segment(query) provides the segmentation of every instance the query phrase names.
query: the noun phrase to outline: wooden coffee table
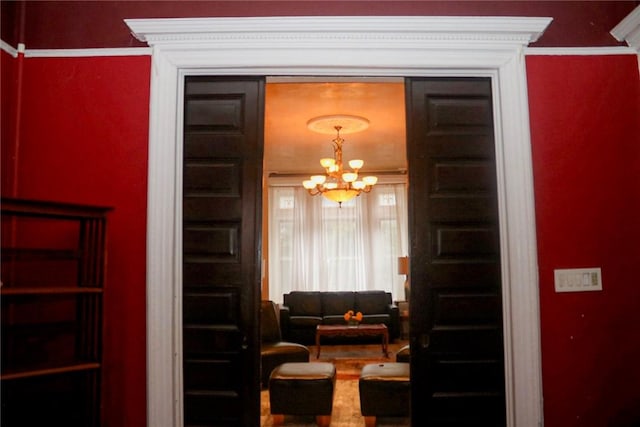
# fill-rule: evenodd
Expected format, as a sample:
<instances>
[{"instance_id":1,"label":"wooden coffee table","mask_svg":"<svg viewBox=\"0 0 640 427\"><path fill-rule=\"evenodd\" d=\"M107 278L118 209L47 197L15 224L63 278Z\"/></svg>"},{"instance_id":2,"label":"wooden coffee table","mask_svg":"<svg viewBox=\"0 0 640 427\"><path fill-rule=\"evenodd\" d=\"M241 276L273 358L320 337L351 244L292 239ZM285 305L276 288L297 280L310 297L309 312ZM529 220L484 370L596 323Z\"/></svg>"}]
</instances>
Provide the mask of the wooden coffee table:
<instances>
[{"instance_id":1,"label":"wooden coffee table","mask_svg":"<svg viewBox=\"0 0 640 427\"><path fill-rule=\"evenodd\" d=\"M324 336L330 337L345 336L382 336L382 351L385 357L388 357L388 348L389 336L387 326L383 324L361 324L357 326L339 325L318 325L316 329L316 341L317 353L316 357L319 358L321 349L321 337Z\"/></svg>"}]
</instances>

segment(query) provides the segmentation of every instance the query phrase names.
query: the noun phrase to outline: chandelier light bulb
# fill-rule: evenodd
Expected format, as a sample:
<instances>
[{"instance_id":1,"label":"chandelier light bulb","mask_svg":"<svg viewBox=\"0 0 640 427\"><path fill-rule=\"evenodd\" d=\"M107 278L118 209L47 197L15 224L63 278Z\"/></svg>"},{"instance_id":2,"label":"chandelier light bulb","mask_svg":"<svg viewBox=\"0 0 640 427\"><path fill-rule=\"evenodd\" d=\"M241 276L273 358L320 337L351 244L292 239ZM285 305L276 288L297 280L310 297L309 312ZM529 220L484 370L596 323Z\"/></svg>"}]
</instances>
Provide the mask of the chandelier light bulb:
<instances>
[{"instance_id":1,"label":"chandelier light bulb","mask_svg":"<svg viewBox=\"0 0 640 427\"><path fill-rule=\"evenodd\" d=\"M363 181L366 185L371 186L375 185L377 182L378 178L375 176L365 176L364 178L363 176Z\"/></svg>"},{"instance_id":2,"label":"chandelier light bulb","mask_svg":"<svg viewBox=\"0 0 640 427\"><path fill-rule=\"evenodd\" d=\"M331 158L322 158L320 161L321 166L325 168L329 168L335 165L335 159Z\"/></svg>"},{"instance_id":3,"label":"chandelier light bulb","mask_svg":"<svg viewBox=\"0 0 640 427\"><path fill-rule=\"evenodd\" d=\"M304 180L303 183L304 188L308 190L314 189L316 187L316 183L310 180Z\"/></svg>"},{"instance_id":4,"label":"chandelier light bulb","mask_svg":"<svg viewBox=\"0 0 640 427\"><path fill-rule=\"evenodd\" d=\"M354 159L349 161L349 165L352 169L357 170L363 167L364 163L364 161L360 159Z\"/></svg>"},{"instance_id":5,"label":"chandelier light bulb","mask_svg":"<svg viewBox=\"0 0 640 427\"><path fill-rule=\"evenodd\" d=\"M344 173L342 174L342 178L344 181L348 183L356 181L358 176L357 173L351 172L347 172L349 173Z\"/></svg>"},{"instance_id":6,"label":"chandelier light bulb","mask_svg":"<svg viewBox=\"0 0 640 427\"><path fill-rule=\"evenodd\" d=\"M322 175L314 175L310 177L310 179L311 181L316 184L323 184L326 180L326 176Z\"/></svg>"}]
</instances>

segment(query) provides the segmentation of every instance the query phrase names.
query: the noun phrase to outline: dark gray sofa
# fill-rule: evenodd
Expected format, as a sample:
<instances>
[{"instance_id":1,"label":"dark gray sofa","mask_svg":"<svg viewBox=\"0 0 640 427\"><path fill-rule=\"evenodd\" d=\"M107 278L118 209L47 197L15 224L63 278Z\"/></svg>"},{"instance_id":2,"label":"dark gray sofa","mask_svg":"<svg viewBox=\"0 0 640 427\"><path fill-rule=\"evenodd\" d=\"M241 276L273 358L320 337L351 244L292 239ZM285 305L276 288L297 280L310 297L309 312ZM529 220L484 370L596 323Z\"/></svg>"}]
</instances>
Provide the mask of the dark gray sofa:
<instances>
[{"instance_id":1,"label":"dark gray sofa","mask_svg":"<svg viewBox=\"0 0 640 427\"><path fill-rule=\"evenodd\" d=\"M355 291L351 292L339 291L293 291L283 295L283 303L280 307L280 322L283 339L294 342L309 344L314 343L316 326L320 324L345 324L344 315L348 310L359 311L363 313L362 324L385 324L389 330L389 339L393 340L399 338L399 309L393 302L391 293L383 291Z\"/></svg>"}]
</instances>

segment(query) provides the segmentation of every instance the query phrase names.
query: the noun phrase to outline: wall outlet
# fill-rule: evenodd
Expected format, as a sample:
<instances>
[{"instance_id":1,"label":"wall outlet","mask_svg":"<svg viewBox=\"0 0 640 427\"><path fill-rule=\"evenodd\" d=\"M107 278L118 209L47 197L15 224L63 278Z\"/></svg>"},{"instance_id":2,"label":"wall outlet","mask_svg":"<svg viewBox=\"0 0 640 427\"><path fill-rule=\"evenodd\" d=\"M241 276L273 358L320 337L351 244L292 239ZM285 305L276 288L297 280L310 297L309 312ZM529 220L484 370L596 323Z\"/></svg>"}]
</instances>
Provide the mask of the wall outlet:
<instances>
[{"instance_id":1,"label":"wall outlet","mask_svg":"<svg viewBox=\"0 0 640 427\"><path fill-rule=\"evenodd\" d=\"M601 268L583 268L581 269L558 269L554 270L555 292L571 292L594 291L602 291Z\"/></svg>"}]
</instances>

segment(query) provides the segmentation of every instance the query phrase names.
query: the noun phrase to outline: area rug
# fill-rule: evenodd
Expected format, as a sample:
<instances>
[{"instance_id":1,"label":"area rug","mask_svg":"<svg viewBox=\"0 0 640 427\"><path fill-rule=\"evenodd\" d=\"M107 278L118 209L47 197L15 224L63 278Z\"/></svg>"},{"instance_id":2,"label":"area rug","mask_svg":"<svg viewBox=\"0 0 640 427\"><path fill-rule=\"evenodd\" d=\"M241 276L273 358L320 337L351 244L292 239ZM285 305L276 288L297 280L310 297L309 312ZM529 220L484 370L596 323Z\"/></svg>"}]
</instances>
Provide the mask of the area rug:
<instances>
[{"instance_id":1,"label":"area rug","mask_svg":"<svg viewBox=\"0 0 640 427\"><path fill-rule=\"evenodd\" d=\"M337 379L358 379L363 366L367 364L377 363L394 362L396 353L407 342L400 341L389 344L388 349L388 358L383 355L380 344L342 345L323 345L321 351L320 358L316 358L316 351L315 347L310 348L312 352L310 359L311 362L328 362L333 363L336 367Z\"/></svg>"},{"instance_id":2,"label":"area rug","mask_svg":"<svg viewBox=\"0 0 640 427\"><path fill-rule=\"evenodd\" d=\"M336 367L336 382L330 427L364 427L364 418L361 414L358 386L358 379L362 368L365 364L376 363L394 362L396 351L406 343L396 342L389 345L389 354L386 358L382 353L380 344L348 345L323 345L321 351L320 358L316 358L315 346L309 346L312 353L310 362L332 362ZM261 395L261 427L273 427L273 420L270 411L268 390L262 390ZM283 427L316 427L315 417L306 417L285 415ZM381 427L405 427L410 426L410 420L405 418L380 418L377 425Z\"/></svg>"}]
</instances>

